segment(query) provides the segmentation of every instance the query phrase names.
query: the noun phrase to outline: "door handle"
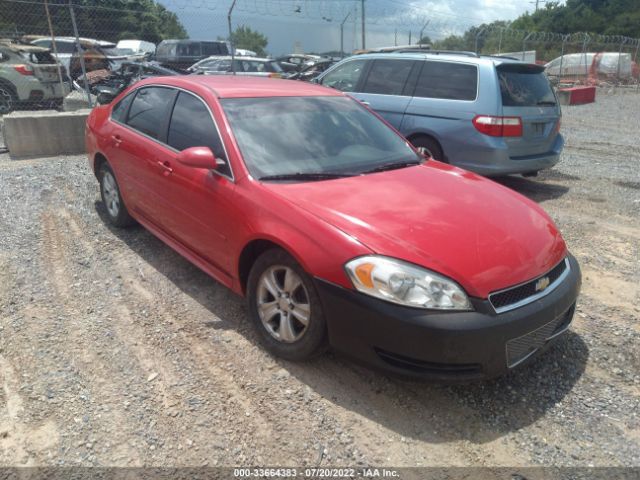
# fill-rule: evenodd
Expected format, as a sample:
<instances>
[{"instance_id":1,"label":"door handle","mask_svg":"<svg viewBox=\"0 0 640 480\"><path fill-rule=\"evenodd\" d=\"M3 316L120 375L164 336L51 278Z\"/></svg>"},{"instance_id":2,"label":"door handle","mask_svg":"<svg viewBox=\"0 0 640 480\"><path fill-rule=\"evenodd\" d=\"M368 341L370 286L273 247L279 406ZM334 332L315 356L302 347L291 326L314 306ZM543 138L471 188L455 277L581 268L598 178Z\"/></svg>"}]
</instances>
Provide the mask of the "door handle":
<instances>
[{"instance_id":1,"label":"door handle","mask_svg":"<svg viewBox=\"0 0 640 480\"><path fill-rule=\"evenodd\" d=\"M366 106L370 106L370 103L366 101L361 100L360 103Z\"/></svg>"},{"instance_id":2,"label":"door handle","mask_svg":"<svg viewBox=\"0 0 640 480\"><path fill-rule=\"evenodd\" d=\"M119 147L122 141L122 139L119 134L118 136L116 133L116 135L112 135L112 139L115 147Z\"/></svg>"},{"instance_id":3,"label":"door handle","mask_svg":"<svg viewBox=\"0 0 640 480\"><path fill-rule=\"evenodd\" d=\"M163 175L166 176L170 175L173 171L174 170L170 167L170 163L167 161L161 162L163 161L157 161L157 165L160 166L163 171Z\"/></svg>"}]
</instances>

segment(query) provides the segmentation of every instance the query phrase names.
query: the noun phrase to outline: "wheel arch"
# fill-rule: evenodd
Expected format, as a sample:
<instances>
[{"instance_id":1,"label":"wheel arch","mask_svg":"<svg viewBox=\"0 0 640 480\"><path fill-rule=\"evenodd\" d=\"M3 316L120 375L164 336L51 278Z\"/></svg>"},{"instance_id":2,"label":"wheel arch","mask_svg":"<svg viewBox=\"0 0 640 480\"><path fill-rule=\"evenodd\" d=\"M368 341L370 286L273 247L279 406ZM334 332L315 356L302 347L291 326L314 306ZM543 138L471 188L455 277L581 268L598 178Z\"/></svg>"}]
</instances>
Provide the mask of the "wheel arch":
<instances>
[{"instance_id":1,"label":"wheel arch","mask_svg":"<svg viewBox=\"0 0 640 480\"><path fill-rule=\"evenodd\" d=\"M93 163L93 167L94 173L97 179L101 167L105 164L109 164L109 163L106 157L102 153L98 152L94 155Z\"/></svg>"},{"instance_id":2,"label":"wheel arch","mask_svg":"<svg viewBox=\"0 0 640 480\"><path fill-rule=\"evenodd\" d=\"M244 295L246 291L249 274L253 265L260 255L262 255L267 250L276 248L282 250L291 256L300 264L302 268L306 270L305 266L298 255L295 254L291 249L274 239L265 236L253 239L246 244L241 251L237 263L238 273L239 291Z\"/></svg>"}]
</instances>

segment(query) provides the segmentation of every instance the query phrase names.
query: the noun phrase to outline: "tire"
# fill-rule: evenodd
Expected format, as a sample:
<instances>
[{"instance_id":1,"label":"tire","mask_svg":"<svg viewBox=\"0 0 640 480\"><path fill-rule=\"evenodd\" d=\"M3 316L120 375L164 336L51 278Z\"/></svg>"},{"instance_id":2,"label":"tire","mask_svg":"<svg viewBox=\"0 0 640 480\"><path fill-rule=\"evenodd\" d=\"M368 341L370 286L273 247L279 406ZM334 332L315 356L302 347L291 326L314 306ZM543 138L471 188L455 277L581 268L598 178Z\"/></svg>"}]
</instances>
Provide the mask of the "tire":
<instances>
[{"instance_id":1,"label":"tire","mask_svg":"<svg viewBox=\"0 0 640 480\"><path fill-rule=\"evenodd\" d=\"M418 150L435 160L441 161L445 161L443 153L441 148L437 141L432 138L424 136L420 136L415 138L411 141L412 145Z\"/></svg>"},{"instance_id":2,"label":"tire","mask_svg":"<svg viewBox=\"0 0 640 480\"><path fill-rule=\"evenodd\" d=\"M136 223L129 213L120 194L120 190L113 172L108 163L103 163L100 168L98 175L102 200L105 207L106 213L109 220L114 226L122 228L130 226Z\"/></svg>"},{"instance_id":3,"label":"tire","mask_svg":"<svg viewBox=\"0 0 640 480\"><path fill-rule=\"evenodd\" d=\"M311 278L293 258L283 250L275 248L266 251L258 257L250 271L247 286L247 302L250 317L257 331L261 342L268 351L276 356L295 361L310 359L324 352L328 347L326 322L319 297Z\"/></svg>"},{"instance_id":4,"label":"tire","mask_svg":"<svg viewBox=\"0 0 640 480\"><path fill-rule=\"evenodd\" d=\"M10 86L5 83L0 83L0 115L11 113L16 107L18 100L17 96L14 89Z\"/></svg>"}]
</instances>

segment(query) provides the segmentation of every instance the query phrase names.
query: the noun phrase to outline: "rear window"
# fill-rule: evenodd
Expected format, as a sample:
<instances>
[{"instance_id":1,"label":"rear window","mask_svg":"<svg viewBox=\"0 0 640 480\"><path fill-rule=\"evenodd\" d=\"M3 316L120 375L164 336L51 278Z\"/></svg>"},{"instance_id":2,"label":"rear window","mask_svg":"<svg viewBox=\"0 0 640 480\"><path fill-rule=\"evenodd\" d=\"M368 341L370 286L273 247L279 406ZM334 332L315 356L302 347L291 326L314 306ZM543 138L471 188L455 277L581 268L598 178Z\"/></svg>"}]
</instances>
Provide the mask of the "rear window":
<instances>
[{"instance_id":1,"label":"rear window","mask_svg":"<svg viewBox=\"0 0 640 480\"><path fill-rule=\"evenodd\" d=\"M434 61L428 60L424 64L417 83L414 96L418 97L472 101L476 99L477 93L477 84L478 80L477 67L469 64Z\"/></svg>"},{"instance_id":2,"label":"rear window","mask_svg":"<svg viewBox=\"0 0 640 480\"><path fill-rule=\"evenodd\" d=\"M20 54L22 58L29 62L33 64L55 64L56 62L52 55L48 52L21 52Z\"/></svg>"},{"instance_id":3,"label":"rear window","mask_svg":"<svg viewBox=\"0 0 640 480\"><path fill-rule=\"evenodd\" d=\"M498 66L497 70L500 87L503 106L532 106L555 105L556 99L549 82L542 68L534 65L508 64Z\"/></svg>"}]
</instances>

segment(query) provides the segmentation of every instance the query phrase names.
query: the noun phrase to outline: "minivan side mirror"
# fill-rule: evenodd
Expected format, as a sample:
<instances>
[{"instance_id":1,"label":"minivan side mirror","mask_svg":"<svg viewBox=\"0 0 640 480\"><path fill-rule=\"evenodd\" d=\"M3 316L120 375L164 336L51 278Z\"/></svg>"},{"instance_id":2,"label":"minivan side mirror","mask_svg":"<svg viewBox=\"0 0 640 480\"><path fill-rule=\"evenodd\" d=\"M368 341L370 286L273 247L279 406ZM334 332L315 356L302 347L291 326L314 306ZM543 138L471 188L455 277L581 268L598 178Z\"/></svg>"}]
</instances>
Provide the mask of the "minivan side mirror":
<instances>
[{"instance_id":1,"label":"minivan side mirror","mask_svg":"<svg viewBox=\"0 0 640 480\"><path fill-rule=\"evenodd\" d=\"M177 157L177 161L186 166L194 168L214 170L226 163L225 161L219 158L216 158L210 148L202 146L200 147L190 147L180 152Z\"/></svg>"}]
</instances>

